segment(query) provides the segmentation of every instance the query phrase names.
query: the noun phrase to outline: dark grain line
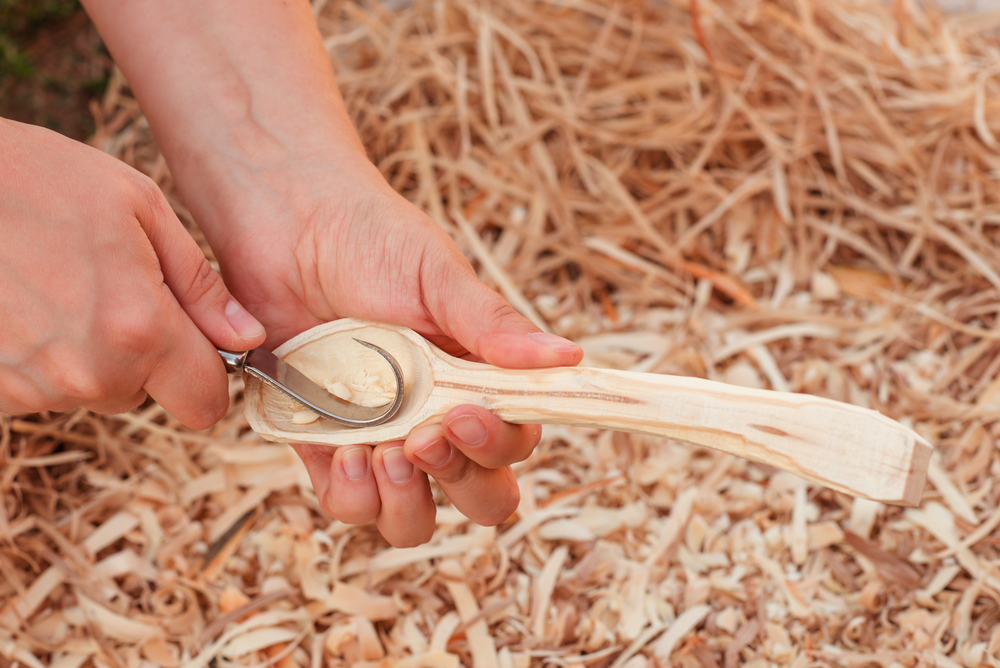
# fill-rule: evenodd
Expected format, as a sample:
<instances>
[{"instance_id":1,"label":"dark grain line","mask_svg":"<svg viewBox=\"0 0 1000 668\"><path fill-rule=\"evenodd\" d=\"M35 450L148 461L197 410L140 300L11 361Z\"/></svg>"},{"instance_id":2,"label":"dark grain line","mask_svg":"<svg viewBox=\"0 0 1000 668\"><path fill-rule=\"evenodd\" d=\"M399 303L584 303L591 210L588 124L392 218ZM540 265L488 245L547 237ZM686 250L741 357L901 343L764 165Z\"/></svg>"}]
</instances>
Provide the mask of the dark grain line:
<instances>
[{"instance_id":1,"label":"dark grain line","mask_svg":"<svg viewBox=\"0 0 1000 668\"><path fill-rule=\"evenodd\" d=\"M509 390L441 381L434 381L437 387L462 390L486 395L503 396L532 396L552 398L587 399L627 404L642 404L646 402L638 398L619 395L594 392L579 392L536 390Z\"/></svg>"},{"instance_id":2,"label":"dark grain line","mask_svg":"<svg viewBox=\"0 0 1000 668\"><path fill-rule=\"evenodd\" d=\"M790 436L787 432L777 428L765 425L749 424L748 426L763 432L774 435L787 437Z\"/></svg>"}]
</instances>

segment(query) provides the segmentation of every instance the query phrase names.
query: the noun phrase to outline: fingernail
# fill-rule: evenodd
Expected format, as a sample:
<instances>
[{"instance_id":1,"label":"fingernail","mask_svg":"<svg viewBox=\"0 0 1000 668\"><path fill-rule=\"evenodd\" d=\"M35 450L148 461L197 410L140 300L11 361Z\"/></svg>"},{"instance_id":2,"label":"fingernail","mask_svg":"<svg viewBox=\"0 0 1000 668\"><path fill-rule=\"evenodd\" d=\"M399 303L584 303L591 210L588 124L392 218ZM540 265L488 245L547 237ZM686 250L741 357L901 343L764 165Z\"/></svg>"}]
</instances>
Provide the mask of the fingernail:
<instances>
[{"instance_id":1,"label":"fingernail","mask_svg":"<svg viewBox=\"0 0 1000 668\"><path fill-rule=\"evenodd\" d=\"M482 421L477 417L473 415L466 415L451 421L447 425L450 431L463 443L470 446L478 446L483 444L487 438L487 431Z\"/></svg>"},{"instance_id":2,"label":"fingernail","mask_svg":"<svg viewBox=\"0 0 1000 668\"><path fill-rule=\"evenodd\" d=\"M543 332L533 332L528 335L532 340L557 352L575 352L579 347L576 343L554 334Z\"/></svg>"},{"instance_id":3,"label":"fingernail","mask_svg":"<svg viewBox=\"0 0 1000 668\"><path fill-rule=\"evenodd\" d=\"M416 456L429 465L433 467L441 467L449 461L452 455L452 446L443 438L438 438L422 449L416 452Z\"/></svg>"},{"instance_id":4,"label":"fingernail","mask_svg":"<svg viewBox=\"0 0 1000 668\"><path fill-rule=\"evenodd\" d=\"M368 455L365 449L360 447L348 448L342 457L342 464L345 473L348 479L354 481L360 480L366 476L368 468Z\"/></svg>"},{"instance_id":5,"label":"fingernail","mask_svg":"<svg viewBox=\"0 0 1000 668\"><path fill-rule=\"evenodd\" d=\"M228 321L238 335L245 338L254 338L264 333L264 327L247 311L234 299L230 299L225 308L225 315Z\"/></svg>"},{"instance_id":6,"label":"fingernail","mask_svg":"<svg viewBox=\"0 0 1000 668\"><path fill-rule=\"evenodd\" d=\"M404 483L409 481L412 477L414 470L413 464L406 457L401 446L397 446L384 451L382 457L383 463L386 473L390 480L396 483Z\"/></svg>"}]
</instances>

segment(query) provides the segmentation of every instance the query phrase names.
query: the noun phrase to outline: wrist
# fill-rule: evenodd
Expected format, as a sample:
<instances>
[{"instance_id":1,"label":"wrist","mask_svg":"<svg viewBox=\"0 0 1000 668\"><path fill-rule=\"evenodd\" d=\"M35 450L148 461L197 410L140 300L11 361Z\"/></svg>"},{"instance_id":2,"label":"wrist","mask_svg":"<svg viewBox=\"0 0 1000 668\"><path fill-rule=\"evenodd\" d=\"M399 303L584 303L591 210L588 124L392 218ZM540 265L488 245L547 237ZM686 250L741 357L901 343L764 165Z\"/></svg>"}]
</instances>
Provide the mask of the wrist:
<instances>
[{"instance_id":1,"label":"wrist","mask_svg":"<svg viewBox=\"0 0 1000 668\"><path fill-rule=\"evenodd\" d=\"M211 241L218 226L242 219L229 211L245 212L251 199L270 189L281 195L300 185L286 175L296 167L318 163L353 164L365 159L363 146L352 126L337 89L332 70L308 2L301 0L277 4L268 0L178 0L156 3L119 3L112 0L84 0L89 11L142 106L186 204Z\"/></svg>"},{"instance_id":2,"label":"wrist","mask_svg":"<svg viewBox=\"0 0 1000 668\"><path fill-rule=\"evenodd\" d=\"M309 81L290 87L266 80L241 80L232 85L206 83L197 117L185 122L163 117L149 120L172 173L179 193L214 249L228 237L267 220L306 212L294 211L302 193L323 171L346 174L369 168L374 169L342 103L331 73L316 71Z\"/></svg>"},{"instance_id":3,"label":"wrist","mask_svg":"<svg viewBox=\"0 0 1000 668\"><path fill-rule=\"evenodd\" d=\"M203 132L200 138L192 134L190 147L166 155L177 187L186 205L215 248L216 238L272 218L287 218L290 213L298 217L308 212L296 210L299 202L308 207L310 186L320 180L344 178L368 170L375 171L349 123L319 122L298 131L294 124L283 125L280 118L273 120L251 117L212 132Z\"/></svg>"}]
</instances>

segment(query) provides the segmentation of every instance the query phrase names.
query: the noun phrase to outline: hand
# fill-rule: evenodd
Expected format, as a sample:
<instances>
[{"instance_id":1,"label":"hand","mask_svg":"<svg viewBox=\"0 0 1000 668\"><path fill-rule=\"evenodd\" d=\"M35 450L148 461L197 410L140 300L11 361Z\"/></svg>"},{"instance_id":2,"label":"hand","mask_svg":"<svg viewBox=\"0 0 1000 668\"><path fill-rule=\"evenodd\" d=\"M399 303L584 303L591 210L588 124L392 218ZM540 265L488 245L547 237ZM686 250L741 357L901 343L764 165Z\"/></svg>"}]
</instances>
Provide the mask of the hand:
<instances>
[{"instance_id":1,"label":"hand","mask_svg":"<svg viewBox=\"0 0 1000 668\"><path fill-rule=\"evenodd\" d=\"M583 353L571 342L541 334L480 282L453 242L431 221L393 191L367 158L341 99L323 42L307 1L228 0L139 3L84 0L88 10L140 102L186 204L210 242L233 294L267 326L269 347L322 322L349 316L409 326L454 354L468 354L499 366L521 368L577 364ZM491 525L505 520L518 504L517 488L508 464L525 458L540 438L538 427L507 425L481 409L460 406L447 415L443 424L420 430L402 443L381 444L373 449L298 446L324 509L340 520L357 523L374 519L382 534L397 547L428 541L434 531L434 506L425 472L434 476L457 507L474 521Z\"/></svg>"},{"instance_id":2,"label":"hand","mask_svg":"<svg viewBox=\"0 0 1000 668\"><path fill-rule=\"evenodd\" d=\"M409 326L450 353L506 367L521 368L577 364L583 354L578 346L564 339L543 333L514 311L501 297L481 283L454 243L427 217L391 189L374 167L361 156L350 164L318 164L299 172L283 168L256 172L259 181L237 217L249 233L228 235L212 244L232 292L266 325L271 346L322 322L348 316ZM426 475L432 475L457 508L477 523L489 526L504 521L518 505L518 488L509 464L525 459L540 440L540 426L506 424L481 407L460 406L447 413L442 424L422 427L403 442L337 448L309 445L294 446L306 465L323 508L334 517L350 524L374 520L384 537L395 546L409 546L429 541L435 527L435 509Z\"/></svg>"},{"instance_id":3,"label":"hand","mask_svg":"<svg viewBox=\"0 0 1000 668\"><path fill-rule=\"evenodd\" d=\"M102 413L124 412L143 402L147 392L184 424L205 429L223 416L228 406L228 386L223 365L212 344L240 351L262 343L265 331L229 294L218 276L172 212L159 190L149 179L102 152L41 128L0 120L0 314L0 411L15 414L48 410L61 411L80 406Z\"/></svg>"}]
</instances>

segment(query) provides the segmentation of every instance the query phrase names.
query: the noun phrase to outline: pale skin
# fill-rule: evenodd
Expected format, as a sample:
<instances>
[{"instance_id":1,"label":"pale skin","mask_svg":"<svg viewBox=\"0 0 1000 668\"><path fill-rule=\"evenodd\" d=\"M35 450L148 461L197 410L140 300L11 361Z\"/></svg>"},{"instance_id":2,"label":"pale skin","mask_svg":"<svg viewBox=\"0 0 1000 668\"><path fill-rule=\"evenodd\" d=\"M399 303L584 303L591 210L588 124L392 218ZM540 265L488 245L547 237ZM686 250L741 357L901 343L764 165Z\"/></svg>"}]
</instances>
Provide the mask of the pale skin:
<instances>
[{"instance_id":1,"label":"pale skin","mask_svg":"<svg viewBox=\"0 0 1000 668\"><path fill-rule=\"evenodd\" d=\"M204 428L221 418L226 406L225 374L212 346L240 350L263 344L270 348L319 323L347 316L410 326L449 352L513 369L578 364L583 352L573 343L541 332L480 281L452 241L424 214L392 190L368 158L346 112L308 4L302 0L166 0L137 3L85 0L84 4L143 107L182 197L217 255L225 282L198 259L199 252L149 180L97 152L36 128L0 121L0 185L18 177L20 187L0 190L0 308L26 314L12 336L0 333L0 410L13 413L84 406L100 412L117 412L135 406L149 393L189 427ZM321 505L333 517L350 524L373 521L391 545L410 546L429 541L435 526L429 475L461 512L482 525L505 521L518 505L518 489L509 465L527 457L541 438L538 425L508 425L480 407L454 408L441 423L414 431L406 440L367 447L293 446L305 463ZM63 361L89 360L83 380L66 375Z\"/></svg>"}]
</instances>

